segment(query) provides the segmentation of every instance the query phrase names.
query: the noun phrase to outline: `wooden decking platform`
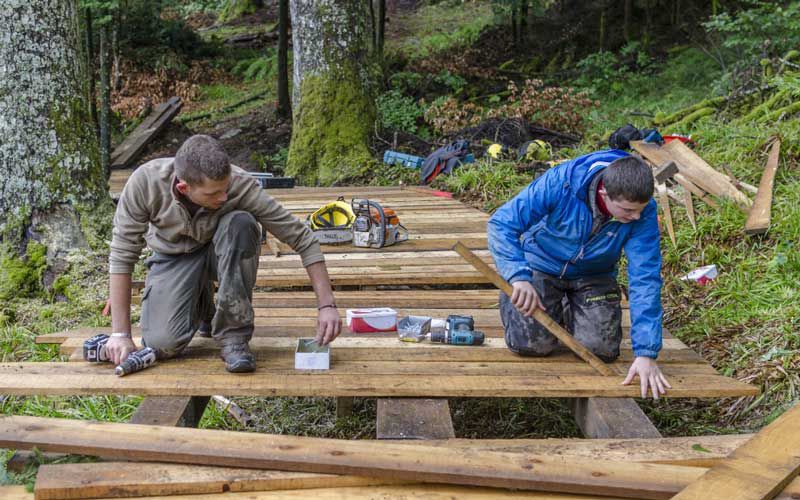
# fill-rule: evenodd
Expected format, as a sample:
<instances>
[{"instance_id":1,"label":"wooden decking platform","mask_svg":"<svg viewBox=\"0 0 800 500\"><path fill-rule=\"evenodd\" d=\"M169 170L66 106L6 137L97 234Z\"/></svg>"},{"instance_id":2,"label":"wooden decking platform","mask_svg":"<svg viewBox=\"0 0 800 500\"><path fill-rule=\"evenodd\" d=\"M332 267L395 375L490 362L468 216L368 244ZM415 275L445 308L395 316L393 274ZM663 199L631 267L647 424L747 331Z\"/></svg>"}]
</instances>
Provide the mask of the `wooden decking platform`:
<instances>
[{"instance_id":1,"label":"wooden decking platform","mask_svg":"<svg viewBox=\"0 0 800 500\"><path fill-rule=\"evenodd\" d=\"M498 292L450 249L457 240L465 243L491 264L484 230L488 215L422 188L301 188L269 192L300 216L337 197L369 197L397 210L413 239L383 250L355 249L351 245L323 247L342 316L346 308L393 307L401 314L422 314L444 319L449 314L469 314L487 335L485 346L469 347L400 342L394 333L365 335L346 332L332 344L332 370L321 372L299 372L293 369L293 353L297 338L315 336L316 300L298 256L273 240L263 247L258 284L264 287L254 294L256 326L251 346L259 359L257 372L235 376L224 371L217 347L211 339L194 338L184 356L118 379L109 366L82 362L80 349L85 338L108 329L82 328L37 337L37 342L58 344L70 363L0 363L0 394L33 395L137 394L147 396L130 423L167 426L197 424L210 395L303 396L337 396L342 403L350 396L383 397L378 403L378 422L384 421L384 436L408 438L406 413L413 413L414 438L454 437L447 400L429 399L456 396L573 397L575 418L586 437L648 437L635 440L537 440L475 441L444 439L420 447L388 443L330 442L331 450L318 446L323 440L241 434L241 449L264 454L266 439L283 440L273 454L257 463L219 460L228 453L198 434L185 434L199 449L194 451L178 443L179 429L119 427L125 437L106 435L117 424L29 421L24 417L6 417L0 427L8 447L49 451L93 453L103 457L296 470L305 472L267 471L154 463L67 464L40 468L35 498L87 498L122 496L201 494L248 498L589 498L630 490L630 497L668 498L750 437L730 436L662 439L632 399L614 399L638 396L638 385L623 387L620 383L632 358L629 338L623 341L621 358L611 365L619 377L603 377L571 353L562 351L545 358L521 358L506 349L498 310ZM659 362L673 385L669 397L714 397L754 395L757 388L722 376L679 340L666 336ZM525 485L498 479L498 464L520 468ZM511 486L575 492L571 495L503 490ZM410 483L444 478L445 482L499 486L495 488ZM486 476L486 482L454 478L464 473L464 459L474 468L466 477ZM114 171L111 188L120 192L127 172ZM535 483L546 476L552 461L560 477L541 485ZM383 460L391 471L370 476L332 475L382 470ZM31 498L19 489L5 488L0 495ZM288 465L285 458L296 455L305 443L310 451ZM623 303L623 325L626 335L630 325L627 304ZM112 425L83 435L76 431L98 425ZM794 482L782 493L792 495L798 491ZM443 430L432 433L430 422L437 422ZM135 448L149 439L151 449ZM205 451L214 456L196 460ZM583 486L565 488L559 483Z\"/></svg>"},{"instance_id":2,"label":"wooden decking platform","mask_svg":"<svg viewBox=\"0 0 800 500\"><path fill-rule=\"evenodd\" d=\"M603 377L568 351L543 358L522 358L510 352L505 345L498 310L498 291L449 248L457 241L468 239L481 257L491 262L485 235L486 214L423 188L373 188L273 189L269 192L300 217L338 196L374 199L396 210L414 239L385 249L355 252L352 245L324 246L328 268L337 287L370 289L336 291L341 314L349 307L393 307L402 315L413 314L444 318L449 314L473 315L477 327L488 335L485 346L472 347L400 342L395 334L359 335L346 332L332 346L332 369L324 372L300 372L293 369L293 354L297 337L314 337L317 311L307 276L297 256L287 248L266 245L260 264L259 284L283 290L268 289L255 293L256 331L252 346L258 358L258 372L244 376L225 374L216 346L208 339L195 338L183 357L161 363L152 369L119 379L108 366L81 362L77 351L84 340L99 329L82 329L38 338L40 342L62 343L62 351L76 361L71 363L0 363L0 394L54 394L225 395L412 397L636 397L639 387L619 385L632 359L629 339L623 341L621 358L611 365L619 377ZM673 386L668 397L722 397L754 395L757 388L720 375L678 339L666 338L659 361ZM413 245L416 240L433 244L422 249ZM625 309L624 324L626 332L630 321ZM463 289L466 282L473 289Z\"/></svg>"}]
</instances>

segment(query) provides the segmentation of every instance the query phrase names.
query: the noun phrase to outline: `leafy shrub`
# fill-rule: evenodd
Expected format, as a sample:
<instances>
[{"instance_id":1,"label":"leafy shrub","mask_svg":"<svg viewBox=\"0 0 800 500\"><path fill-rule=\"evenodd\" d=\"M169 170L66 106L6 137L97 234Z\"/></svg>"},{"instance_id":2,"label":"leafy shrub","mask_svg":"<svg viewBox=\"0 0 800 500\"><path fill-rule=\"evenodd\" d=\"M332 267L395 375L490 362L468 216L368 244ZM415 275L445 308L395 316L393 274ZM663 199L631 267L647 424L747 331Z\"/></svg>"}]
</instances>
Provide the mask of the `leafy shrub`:
<instances>
[{"instance_id":1,"label":"leafy shrub","mask_svg":"<svg viewBox=\"0 0 800 500\"><path fill-rule=\"evenodd\" d=\"M577 63L577 68L581 71L580 76L576 79L576 83L583 87L589 87L596 93L604 94L612 92L618 92L622 90L622 77L625 71L621 71L619 58L614 53L607 51L601 51L589 55Z\"/></svg>"},{"instance_id":2,"label":"leafy shrub","mask_svg":"<svg viewBox=\"0 0 800 500\"><path fill-rule=\"evenodd\" d=\"M477 124L482 120L481 116L484 112L483 108L471 103L463 103L452 97L442 96L434 101L427 109L424 114L425 121L432 126L435 131L441 134L450 134L469 126L473 126Z\"/></svg>"},{"instance_id":3,"label":"leafy shrub","mask_svg":"<svg viewBox=\"0 0 800 500\"><path fill-rule=\"evenodd\" d=\"M513 80L509 82L508 89L510 93L506 104L488 113L487 117L518 117L551 129L569 131L581 133L586 129L585 118L589 109L598 107L599 103L591 100L585 92L579 92L570 87L545 87L542 81L533 79L525 81L525 85L520 92Z\"/></svg>"},{"instance_id":4,"label":"leafy shrub","mask_svg":"<svg viewBox=\"0 0 800 500\"><path fill-rule=\"evenodd\" d=\"M393 74L389 79L390 87L403 93L410 93L419 87L425 77L417 72L401 71Z\"/></svg>"},{"instance_id":5,"label":"leafy shrub","mask_svg":"<svg viewBox=\"0 0 800 500\"><path fill-rule=\"evenodd\" d=\"M266 55L254 58L242 60L234 66L232 70L233 74L240 76L246 81L264 81L276 78L277 72L277 55L275 49L267 50Z\"/></svg>"},{"instance_id":6,"label":"leafy shrub","mask_svg":"<svg viewBox=\"0 0 800 500\"><path fill-rule=\"evenodd\" d=\"M423 116L423 110L412 97L407 96L396 90L391 90L380 95L377 100L377 107L379 120L382 127L386 129L393 129L411 133L413 134L417 132L417 120Z\"/></svg>"},{"instance_id":7,"label":"leafy shrub","mask_svg":"<svg viewBox=\"0 0 800 500\"><path fill-rule=\"evenodd\" d=\"M454 93L458 94L467 85L467 81L459 75L451 73L449 70L442 70L441 72L434 76L434 82L450 88Z\"/></svg>"},{"instance_id":8,"label":"leafy shrub","mask_svg":"<svg viewBox=\"0 0 800 500\"><path fill-rule=\"evenodd\" d=\"M726 77L734 81L744 82L759 77L759 61L782 56L788 51L800 47L800 2L770 2L755 0L749 0L751 8L738 11L735 15L725 12L713 17L704 24L712 48L709 52L718 54L718 63L727 73Z\"/></svg>"},{"instance_id":9,"label":"leafy shrub","mask_svg":"<svg viewBox=\"0 0 800 500\"><path fill-rule=\"evenodd\" d=\"M509 95L504 103L496 108L488 110L474 104L461 102L451 97L440 98L433 102L425 113L425 119L438 133L449 134L467 127L476 125L486 118L520 118L550 129L582 133L586 127L585 119L590 109L597 107L598 103L590 99L585 92L578 92L572 88L556 87L546 87L541 80L527 80L521 91L512 80L508 85Z\"/></svg>"}]
</instances>

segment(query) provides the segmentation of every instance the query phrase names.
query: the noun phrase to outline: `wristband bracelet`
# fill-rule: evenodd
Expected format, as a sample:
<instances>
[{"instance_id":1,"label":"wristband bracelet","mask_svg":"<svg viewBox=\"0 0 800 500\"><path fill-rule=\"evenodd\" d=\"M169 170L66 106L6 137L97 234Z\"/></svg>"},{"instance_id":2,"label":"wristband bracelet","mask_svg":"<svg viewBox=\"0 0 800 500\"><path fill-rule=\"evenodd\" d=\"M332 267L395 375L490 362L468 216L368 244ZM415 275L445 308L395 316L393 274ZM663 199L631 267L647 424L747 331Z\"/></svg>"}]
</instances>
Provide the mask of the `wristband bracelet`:
<instances>
[{"instance_id":1,"label":"wristband bracelet","mask_svg":"<svg viewBox=\"0 0 800 500\"><path fill-rule=\"evenodd\" d=\"M326 308L336 308L338 307L334 304L327 304L317 308L318 310L319 311Z\"/></svg>"},{"instance_id":2,"label":"wristband bracelet","mask_svg":"<svg viewBox=\"0 0 800 500\"><path fill-rule=\"evenodd\" d=\"M132 338L132 335L129 333L119 332L115 332L110 334L110 337L117 337Z\"/></svg>"}]
</instances>

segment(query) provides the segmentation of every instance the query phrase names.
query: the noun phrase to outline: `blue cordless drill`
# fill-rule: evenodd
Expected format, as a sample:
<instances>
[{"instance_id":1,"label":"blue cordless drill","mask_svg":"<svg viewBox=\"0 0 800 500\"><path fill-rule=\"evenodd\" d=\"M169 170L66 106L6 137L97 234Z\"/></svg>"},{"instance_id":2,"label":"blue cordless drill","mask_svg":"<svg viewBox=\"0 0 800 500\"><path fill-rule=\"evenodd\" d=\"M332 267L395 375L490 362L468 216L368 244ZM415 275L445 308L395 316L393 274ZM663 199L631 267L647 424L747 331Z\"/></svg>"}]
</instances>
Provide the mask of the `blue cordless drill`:
<instances>
[{"instance_id":1,"label":"blue cordless drill","mask_svg":"<svg viewBox=\"0 0 800 500\"><path fill-rule=\"evenodd\" d=\"M474 330L474 321L471 316L449 315L446 323L444 332L431 332L430 337L431 342L443 343L454 345L469 345L473 346L482 345L485 339L485 333Z\"/></svg>"}]
</instances>

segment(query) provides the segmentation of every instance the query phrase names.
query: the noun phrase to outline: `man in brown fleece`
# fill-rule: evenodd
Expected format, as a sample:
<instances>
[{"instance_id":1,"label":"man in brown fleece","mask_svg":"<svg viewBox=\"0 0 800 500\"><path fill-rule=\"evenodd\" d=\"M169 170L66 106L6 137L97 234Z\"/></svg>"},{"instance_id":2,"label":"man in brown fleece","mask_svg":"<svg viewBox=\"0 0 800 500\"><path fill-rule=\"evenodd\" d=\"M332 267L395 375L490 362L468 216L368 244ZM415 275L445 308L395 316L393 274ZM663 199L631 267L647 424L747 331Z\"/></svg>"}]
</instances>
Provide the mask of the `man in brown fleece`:
<instances>
[{"instance_id":1,"label":"man in brown fleece","mask_svg":"<svg viewBox=\"0 0 800 500\"><path fill-rule=\"evenodd\" d=\"M135 170L126 184L116 209L110 255L110 290L113 332L106 348L113 363L120 363L136 348L131 338L130 304L132 271L146 243L154 253L146 261L148 272L142 296L141 328L143 344L156 350L160 359L176 356L187 346L196 332L211 336L221 345L221 355L229 372L251 372L255 370L255 359L248 345L254 329L252 290L256 282L262 227L300 254L318 300L317 341L324 346L340 334L341 324L320 246L306 226L261 189L260 185L240 168L231 165L228 157L218 142L209 136L195 135L184 142L174 158L154 159ZM213 297L213 283L216 279L218 286L215 305Z\"/></svg>"}]
</instances>

